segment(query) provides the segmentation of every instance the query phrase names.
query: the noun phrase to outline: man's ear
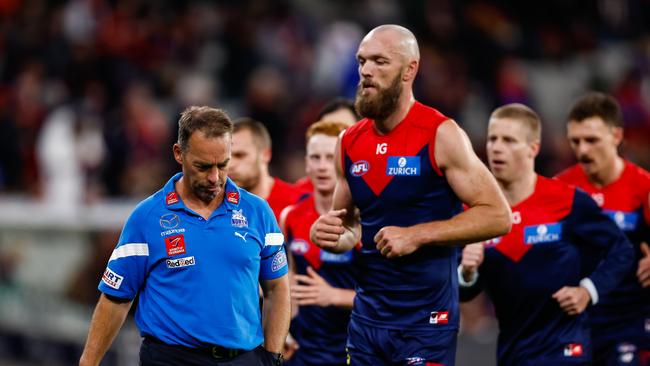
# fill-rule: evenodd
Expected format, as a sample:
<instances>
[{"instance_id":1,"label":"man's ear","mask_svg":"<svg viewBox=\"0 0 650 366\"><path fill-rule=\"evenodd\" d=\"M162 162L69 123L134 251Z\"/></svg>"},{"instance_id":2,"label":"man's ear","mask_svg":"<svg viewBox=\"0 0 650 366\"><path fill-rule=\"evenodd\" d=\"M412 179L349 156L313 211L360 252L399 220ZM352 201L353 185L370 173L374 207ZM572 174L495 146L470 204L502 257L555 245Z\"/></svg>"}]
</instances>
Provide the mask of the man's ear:
<instances>
[{"instance_id":1,"label":"man's ear","mask_svg":"<svg viewBox=\"0 0 650 366\"><path fill-rule=\"evenodd\" d=\"M414 80L417 73L419 66L419 62L413 58L406 66L403 73L402 78L403 81L412 81Z\"/></svg>"},{"instance_id":2,"label":"man's ear","mask_svg":"<svg viewBox=\"0 0 650 366\"><path fill-rule=\"evenodd\" d=\"M270 162L272 157L272 150L271 148L267 148L262 150L261 155L262 160L267 166Z\"/></svg>"},{"instance_id":3,"label":"man's ear","mask_svg":"<svg viewBox=\"0 0 650 366\"><path fill-rule=\"evenodd\" d=\"M179 144L177 143L176 142L173 146L173 151L174 157L177 162L182 165L182 154L183 152Z\"/></svg>"},{"instance_id":4,"label":"man's ear","mask_svg":"<svg viewBox=\"0 0 650 366\"><path fill-rule=\"evenodd\" d=\"M623 140L624 134L623 128L619 127L612 127L612 135L613 133L615 143L617 147L621 144Z\"/></svg>"}]
</instances>

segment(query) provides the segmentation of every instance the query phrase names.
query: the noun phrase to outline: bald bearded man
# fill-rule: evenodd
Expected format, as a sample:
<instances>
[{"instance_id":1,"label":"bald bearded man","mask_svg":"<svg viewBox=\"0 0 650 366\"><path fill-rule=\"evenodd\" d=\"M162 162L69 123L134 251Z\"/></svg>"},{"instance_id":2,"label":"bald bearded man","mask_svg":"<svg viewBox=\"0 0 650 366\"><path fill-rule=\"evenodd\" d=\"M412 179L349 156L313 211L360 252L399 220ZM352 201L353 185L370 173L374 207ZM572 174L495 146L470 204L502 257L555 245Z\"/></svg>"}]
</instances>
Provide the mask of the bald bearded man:
<instances>
[{"instance_id":1,"label":"bald bearded man","mask_svg":"<svg viewBox=\"0 0 650 366\"><path fill-rule=\"evenodd\" d=\"M311 229L311 240L323 249L334 252L346 252L361 240L358 286L348 332L349 365L454 365L456 336L459 321L457 268L458 260L458 245L487 239L507 233L511 224L509 208L493 177L475 154L466 135L455 122L434 109L416 101L411 88L419 67L419 49L414 35L406 28L395 25L384 25L374 29L364 37L357 51L360 78L355 105L363 119L345 131L337 146L337 182L331 211L319 217ZM462 212L463 202L470 208Z\"/></svg>"}]
</instances>

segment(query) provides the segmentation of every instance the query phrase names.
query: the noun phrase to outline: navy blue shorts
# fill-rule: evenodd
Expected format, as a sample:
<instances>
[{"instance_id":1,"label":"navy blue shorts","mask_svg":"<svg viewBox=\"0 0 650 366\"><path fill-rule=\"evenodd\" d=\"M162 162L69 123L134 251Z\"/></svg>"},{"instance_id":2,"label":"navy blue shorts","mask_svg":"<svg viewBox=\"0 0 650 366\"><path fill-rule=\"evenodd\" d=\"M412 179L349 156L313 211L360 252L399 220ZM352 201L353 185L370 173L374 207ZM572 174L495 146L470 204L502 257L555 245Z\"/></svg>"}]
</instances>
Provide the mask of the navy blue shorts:
<instances>
[{"instance_id":1,"label":"navy blue shorts","mask_svg":"<svg viewBox=\"0 0 650 366\"><path fill-rule=\"evenodd\" d=\"M215 358L211 353L204 350L194 349L178 346L168 345L156 340L145 338L140 349L140 366L175 366L179 365L190 366L203 366L208 365L231 366L272 366L273 362L272 355L261 346L249 351L244 351L233 357L223 357Z\"/></svg>"},{"instance_id":2,"label":"navy blue shorts","mask_svg":"<svg viewBox=\"0 0 650 366\"><path fill-rule=\"evenodd\" d=\"M593 355L593 365L598 366L650 366L650 319L646 320L642 321L638 321L631 326L628 324L601 330L594 335L592 333Z\"/></svg>"},{"instance_id":3,"label":"navy blue shorts","mask_svg":"<svg viewBox=\"0 0 650 366\"><path fill-rule=\"evenodd\" d=\"M455 360L457 330L397 330L374 327L351 320L348 329L348 364L354 366L377 366L388 365L421 366L454 366Z\"/></svg>"}]
</instances>

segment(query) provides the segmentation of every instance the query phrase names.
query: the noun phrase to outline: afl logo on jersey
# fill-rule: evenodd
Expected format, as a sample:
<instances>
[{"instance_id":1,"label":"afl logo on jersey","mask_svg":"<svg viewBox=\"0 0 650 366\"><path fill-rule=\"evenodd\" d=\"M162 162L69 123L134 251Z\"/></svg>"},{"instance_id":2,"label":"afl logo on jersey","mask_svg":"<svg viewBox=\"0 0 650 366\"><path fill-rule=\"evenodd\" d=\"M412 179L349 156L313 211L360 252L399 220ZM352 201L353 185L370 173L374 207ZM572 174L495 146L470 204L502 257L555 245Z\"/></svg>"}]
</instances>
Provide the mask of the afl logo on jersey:
<instances>
[{"instance_id":1,"label":"afl logo on jersey","mask_svg":"<svg viewBox=\"0 0 650 366\"><path fill-rule=\"evenodd\" d=\"M364 160L362 160L353 163L350 168L350 173L354 176L359 177L365 174L369 171L370 166L368 162Z\"/></svg>"},{"instance_id":2,"label":"afl logo on jersey","mask_svg":"<svg viewBox=\"0 0 650 366\"><path fill-rule=\"evenodd\" d=\"M309 250L309 246L307 242L303 240L296 239L291 242L290 247L291 252L296 254L297 255L303 255Z\"/></svg>"}]
</instances>

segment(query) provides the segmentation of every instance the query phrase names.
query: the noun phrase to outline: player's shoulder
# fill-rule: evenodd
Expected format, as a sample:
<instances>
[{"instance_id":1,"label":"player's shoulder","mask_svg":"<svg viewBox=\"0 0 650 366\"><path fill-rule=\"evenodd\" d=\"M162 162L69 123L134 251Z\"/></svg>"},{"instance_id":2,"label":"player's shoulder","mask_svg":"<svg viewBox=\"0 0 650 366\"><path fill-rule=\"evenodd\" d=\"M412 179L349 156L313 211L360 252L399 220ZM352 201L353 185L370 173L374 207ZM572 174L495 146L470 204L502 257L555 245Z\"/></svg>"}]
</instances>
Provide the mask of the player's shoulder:
<instances>
[{"instance_id":1,"label":"player's shoulder","mask_svg":"<svg viewBox=\"0 0 650 366\"><path fill-rule=\"evenodd\" d=\"M451 120L451 119L436 109L416 101L411 112L413 116L413 126L416 127L428 129L434 128L446 121Z\"/></svg>"},{"instance_id":2,"label":"player's shoulder","mask_svg":"<svg viewBox=\"0 0 650 366\"><path fill-rule=\"evenodd\" d=\"M257 209L266 207L268 204L266 200L242 188L238 187L237 191L239 195L239 199L238 206L241 207L248 207Z\"/></svg>"},{"instance_id":3,"label":"player's shoulder","mask_svg":"<svg viewBox=\"0 0 650 366\"><path fill-rule=\"evenodd\" d=\"M369 118L364 118L359 121L345 129L342 135L345 139L353 138L367 132L372 129L373 123Z\"/></svg>"},{"instance_id":4,"label":"player's shoulder","mask_svg":"<svg viewBox=\"0 0 650 366\"><path fill-rule=\"evenodd\" d=\"M167 198L164 194L163 190L161 189L138 203L133 210L131 214L131 220L144 220L151 215L152 212L158 211L164 208L166 204Z\"/></svg>"},{"instance_id":5,"label":"player's shoulder","mask_svg":"<svg viewBox=\"0 0 650 366\"><path fill-rule=\"evenodd\" d=\"M646 188L650 182L650 172L643 168L625 159L625 168L628 172L627 177L631 183L637 183L641 182L645 183Z\"/></svg>"}]
</instances>

